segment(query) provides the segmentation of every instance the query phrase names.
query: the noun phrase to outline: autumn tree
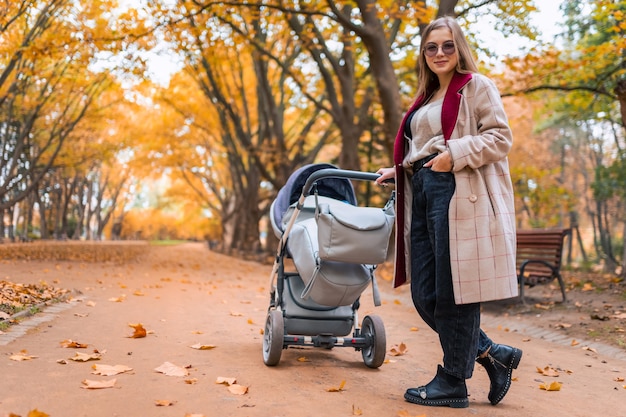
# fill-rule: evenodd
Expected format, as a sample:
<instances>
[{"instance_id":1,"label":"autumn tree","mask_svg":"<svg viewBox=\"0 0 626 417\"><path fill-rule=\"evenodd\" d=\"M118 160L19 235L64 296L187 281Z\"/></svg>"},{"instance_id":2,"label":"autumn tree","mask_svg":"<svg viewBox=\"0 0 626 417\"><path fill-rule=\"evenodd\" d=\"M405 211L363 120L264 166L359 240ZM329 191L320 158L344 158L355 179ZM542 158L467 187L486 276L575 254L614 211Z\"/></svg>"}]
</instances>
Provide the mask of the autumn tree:
<instances>
[{"instance_id":1,"label":"autumn tree","mask_svg":"<svg viewBox=\"0 0 626 417\"><path fill-rule=\"evenodd\" d=\"M592 0L583 2L564 1L562 8L568 21L560 39L561 44L551 45L532 51L526 56L509 60L507 64L512 70L510 91L528 94L545 104L540 110L543 117L542 127L551 132L553 141L560 144L561 163L568 168L568 183L577 188L578 211L582 211L592 226L594 246L599 257L604 259L607 270L614 271L618 262L614 248L616 233L621 234L623 248L624 228L615 227L625 223L624 189L620 174L624 161L626 103L624 94L626 82L625 50L626 44L624 16L626 5L625 0L613 1ZM571 211L571 226L578 228L578 219L583 217L576 211Z\"/></svg>"}]
</instances>

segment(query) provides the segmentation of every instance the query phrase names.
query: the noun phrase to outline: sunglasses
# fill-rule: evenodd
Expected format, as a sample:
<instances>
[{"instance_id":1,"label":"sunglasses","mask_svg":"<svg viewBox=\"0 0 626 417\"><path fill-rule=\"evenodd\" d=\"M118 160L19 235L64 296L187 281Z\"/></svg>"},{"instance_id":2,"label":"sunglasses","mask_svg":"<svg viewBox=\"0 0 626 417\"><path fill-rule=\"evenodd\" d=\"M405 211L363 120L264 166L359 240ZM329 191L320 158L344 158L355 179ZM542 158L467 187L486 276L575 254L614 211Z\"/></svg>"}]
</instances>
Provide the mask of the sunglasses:
<instances>
[{"instance_id":1,"label":"sunglasses","mask_svg":"<svg viewBox=\"0 0 626 417\"><path fill-rule=\"evenodd\" d=\"M428 43L424 48L424 52L427 57L432 57L436 56L439 50L440 46L434 43ZM442 52L446 55L451 55L455 53L455 45L453 41L445 41L441 46Z\"/></svg>"}]
</instances>

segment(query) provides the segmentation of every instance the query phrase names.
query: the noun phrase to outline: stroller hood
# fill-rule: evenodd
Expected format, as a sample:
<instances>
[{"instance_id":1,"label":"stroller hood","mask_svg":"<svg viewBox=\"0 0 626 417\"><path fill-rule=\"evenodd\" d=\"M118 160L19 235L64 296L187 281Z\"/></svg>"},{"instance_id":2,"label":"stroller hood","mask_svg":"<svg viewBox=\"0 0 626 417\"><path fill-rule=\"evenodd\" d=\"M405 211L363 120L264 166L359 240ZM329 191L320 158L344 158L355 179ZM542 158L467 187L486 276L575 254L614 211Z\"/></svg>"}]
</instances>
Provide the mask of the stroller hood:
<instances>
[{"instance_id":1,"label":"stroller hood","mask_svg":"<svg viewBox=\"0 0 626 417\"><path fill-rule=\"evenodd\" d=\"M285 184L279 191L276 198L271 206L270 212L272 226L277 236L280 237L284 231L282 224L282 218L290 206L299 200L305 182L312 173L325 168L337 168L336 166L326 163L319 163L317 164L309 164L301 167L292 173ZM319 195L331 198L351 204L356 205L356 196L351 181L345 178L325 178L317 181L317 188Z\"/></svg>"}]
</instances>

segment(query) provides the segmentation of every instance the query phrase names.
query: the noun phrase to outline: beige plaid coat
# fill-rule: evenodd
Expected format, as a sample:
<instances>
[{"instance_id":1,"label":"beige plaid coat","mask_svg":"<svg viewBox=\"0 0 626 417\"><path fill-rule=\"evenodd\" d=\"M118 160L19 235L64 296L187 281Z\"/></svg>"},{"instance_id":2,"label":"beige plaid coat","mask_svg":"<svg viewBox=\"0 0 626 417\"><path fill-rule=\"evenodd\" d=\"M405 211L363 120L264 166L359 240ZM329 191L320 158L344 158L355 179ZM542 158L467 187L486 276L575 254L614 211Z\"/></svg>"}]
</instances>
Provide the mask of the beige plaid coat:
<instances>
[{"instance_id":1,"label":"beige plaid coat","mask_svg":"<svg viewBox=\"0 0 626 417\"><path fill-rule=\"evenodd\" d=\"M449 207L450 241L450 255L455 299L457 304L480 302L515 297L518 293L515 259L516 249L514 198L507 157L512 145L512 135L497 87L491 80L480 74L464 74L456 73L445 97L442 110L442 127L453 162L456 190ZM407 142L402 132L408 115L424 103L424 97L419 97L407 113L396 138L394 153L394 161L396 172L396 227L394 288L410 280L410 229L412 194L410 175L403 167L402 163L407 150Z\"/></svg>"}]
</instances>

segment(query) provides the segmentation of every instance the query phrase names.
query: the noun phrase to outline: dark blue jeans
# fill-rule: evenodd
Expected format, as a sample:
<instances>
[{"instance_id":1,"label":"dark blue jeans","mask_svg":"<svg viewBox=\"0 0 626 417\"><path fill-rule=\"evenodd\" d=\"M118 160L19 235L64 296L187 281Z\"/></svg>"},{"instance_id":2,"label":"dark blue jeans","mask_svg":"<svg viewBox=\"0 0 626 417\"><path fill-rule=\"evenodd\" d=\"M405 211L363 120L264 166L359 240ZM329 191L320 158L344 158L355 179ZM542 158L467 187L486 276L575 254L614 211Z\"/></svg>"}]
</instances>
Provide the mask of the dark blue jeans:
<instances>
[{"instance_id":1,"label":"dark blue jeans","mask_svg":"<svg viewBox=\"0 0 626 417\"><path fill-rule=\"evenodd\" d=\"M446 372L458 378L467 379L472 376L476 357L485 352L493 343L480 328L480 303L456 305L454 298L450 262L449 229L448 209L455 187L454 174L447 172L435 172L428 168L421 168L412 177L413 196L411 232L411 293L414 305L422 319L438 334L443 352L443 367ZM463 271L471 274L473 271Z\"/></svg>"}]
</instances>

